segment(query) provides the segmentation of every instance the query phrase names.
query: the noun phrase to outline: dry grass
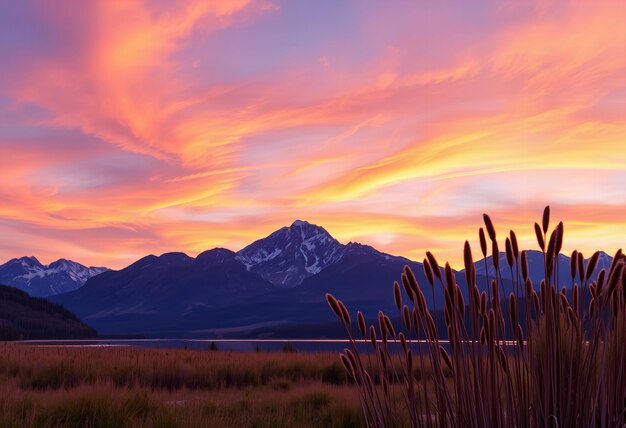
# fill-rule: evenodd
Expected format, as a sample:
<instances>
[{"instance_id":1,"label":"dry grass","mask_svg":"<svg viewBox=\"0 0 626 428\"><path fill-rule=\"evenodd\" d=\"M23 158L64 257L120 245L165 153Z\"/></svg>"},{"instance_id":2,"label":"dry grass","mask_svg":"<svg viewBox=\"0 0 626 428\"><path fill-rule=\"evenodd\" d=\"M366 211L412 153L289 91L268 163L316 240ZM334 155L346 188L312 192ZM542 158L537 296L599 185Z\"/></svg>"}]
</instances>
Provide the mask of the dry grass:
<instances>
[{"instance_id":1,"label":"dry grass","mask_svg":"<svg viewBox=\"0 0 626 428\"><path fill-rule=\"evenodd\" d=\"M198 427L203 426L238 427L298 427L321 426L327 427L362 426L363 422L354 385L349 383L334 354L304 354L219 352L130 348L48 348L5 344L0 346L0 427Z\"/></svg>"},{"instance_id":2,"label":"dry grass","mask_svg":"<svg viewBox=\"0 0 626 428\"><path fill-rule=\"evenodd\" d=\"M466 241L464 253L469 302L468 306L448 264L442 270L430 252L423 264L430 287L440 286L444 289L446 331L439 331L427 303L423 290L407 266L402 276L402 288L395 282L393 292L400 322L394 324L389 316L379 311L378 326L367 326L361 313L357 313L356 329L345 305L329 294L326 300L341 321L353 345L339 357L347 373L357 383L363 414L369 426L402 426L409 422L412 427L474 427L495 426L528 427L626 427L626 259L619 250L609 271L601 271L596 281L591 281L600 253L595 253L585 264L583 255L577 252L572 255L571 278L558 278L557 259L563 243L564 228L562 222L549 234L550 210L546 206L541 225L534 224L538 243L544 254L545 277L538 285L529 280L526 254L519 251L515 234L512 230L505 240L506 266L500 266L496 230L488 215L484 216L487 235L482 228L479 235L484 264L489 251L487 237L490 241L495 278L487 278L487 292L479 293L471 248ZM376 358L363 350L354 339L358 334L370 339ZM401 342L404 352L394 354L389 351L388 341ZM515 280L509 286L503 282L501 272L505 268ZM573 286L570 294L560 288L566 281ZM411 339L425 339L425 343L412 343ZM409 297L408 305L403 304L403 295ZM442 336L449 338L449 345L441 341ZM422 375L416 376L415 366Z\"/></svg>"}]
</instances>

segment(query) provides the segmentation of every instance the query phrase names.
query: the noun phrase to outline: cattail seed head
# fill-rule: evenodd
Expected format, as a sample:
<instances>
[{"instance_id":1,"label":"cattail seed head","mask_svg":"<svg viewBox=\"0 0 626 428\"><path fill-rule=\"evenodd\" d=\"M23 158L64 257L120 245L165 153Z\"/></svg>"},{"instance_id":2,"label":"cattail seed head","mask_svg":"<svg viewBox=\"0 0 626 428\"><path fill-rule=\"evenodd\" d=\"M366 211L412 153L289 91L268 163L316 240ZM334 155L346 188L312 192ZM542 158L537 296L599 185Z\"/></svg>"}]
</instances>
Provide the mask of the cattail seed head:
<instances>
[{"instance_id":1,"label":"cattail seed head","mask_svg":"<svg viewBox=\"0 0 626 428\"><path fill-rule=\"evenodd\" d=\"M519 349L522 350L523 350L524 345L523 336L523 332L522 328L520 324L518 324L517 327L517 344Z\"/></svg>"},{"instance_id":2,"label":"cattail seed head","mask_svg":"<svg viewBox=\"0 0 626 428\"><path fill-rule=\"evenodd\" d=\"M329 293L325 293L327 294L325 296L328 303L332 310L339 318L343 320L343 314L338 303L337 299Z\"/></svg>"},{"instance_id":3,"label":"cattail seed head","mask_svg":"<svg viewBox=\"0 0 626 428\"><path fill-rule=\"evenodd\" d=\"M378 348L377 347L377 341L375 328L372 324L369 329L370 337L370 341L374 349Z\"/></svg>"},{"instance_id":4,"label":"cattail seed head","mask_svg":"<svg viewBox=\"0 0 626 428\"><path fill-rule=\"evenodd\" d=\"M498 245L496 240L492 240L492 263L493 263L496 270L496 272L499 268L499 252Z\"/></svg>"},{"instance_id":5,"label":"cattail seed head","mask_svg":"<svg viewBox=\"0 0 626 428\"><path fill-rule=\"evenodd\" d=\"M521 263L522 277L526 282L529 278L528 265L527 255L526 251L522 251L521 256Z\"/></svg>"},{"instance_id":6,"label":"cattail seed head","mask_svg":"<svg viewBox=\"0 0 626 428\"><path fill-rule=\"evenodd\" d=\"M487 244L484 229L481 227L479 230L479 238L481 250L483 257L487 257Z\"/></svg>"},{"instance_id":7,"label":"cattail seed head","mask_svg":"<svg viewBox=\"0 0 626 428\"><path fill-rule=\"evenodd\" d=\"M510 268L512 268L514 263L514 256L511 242L509 238L505 238L505 252L507 263L508 264Z\"/></svg>"},{"instance_id":8,"label":"cattail seed head","mask_svg":"<svg viewBox=\"0 0 626 428\"><path fill-rule=\"evenodd\" d=\"M588 262L586 271L585 276L585 281L589 281L591 277L597 266L598 260L599 260L600 252L596 251L591 257Z\"/></svg>"},{"instance_id":9,"label":"cattail seed head","mask_svg":"<svg viewBox=\"0 0 626 428\"><path fill-rule=\"evenodd\" d=\"M473 260L471 248L469 241L466 240L464 246L464 264L466 271L468 271L473 268L474 264L473 265Z\"/></svg>"},{"instance_id":10,"label":"cattail seed head","mask_svg":"<svg viewBox=\"0 0 626 428\"><path fill-rule=\"evenodd\" d=\"M577 259L578 251L576 250L575 249L572 253L570 260L570 272L572 280L574 280L576 276L577 270Z\"/></svg>"},{"instance_id":11,"label":"cattail seed head","mask_svg":"<svg viewBox=\"0 0 626 428\"><path fill-rule=\"evenodd\" d=\"M539 247L544 251L545 251L545 242L543 233L538 223L535 223L534 225L536 237L538 242Z\"/></svg>"},{"instance_id":12,"label":"cattail seed head","mask_svg":"<svg viewBox=\"0 0 626 428\"><path fill-rule=\"evenodd\" d=\"M407 305L404 305L403 310L403 318L405 326L408 332L411 332L411 320L410 311Z\"/></svg>"},{"instance_id":13,"label":"cattail seed head","mask_svg":"<svg viewBox=\"0 0 626 428\"><path fill-rule=\"evenodd\" d=\"M584 282L585 273L584 262L584 255L580 251L577 256L578 272L581 282L581 283Z\"/></svg>"},{"instance_id":14,"label":"cattail seed head","mask_svg":"<svg viewBox=\"0 0 626 428\"><path fill-rule=\"evenodd\" d=\"M493 224L489 216L485 213L483 216L484 221L487 231L488 234L491 240L494 241L496 240L496 232Z\"/></svg>"},{"instance_id":15,"label":"cattail seed head","mask_svg":"<svg viewBox=\"0 0 626 428\"><path fill-rule=\"evenodd\" d=\"M546 206L544 209L542 219L542 225L544 234L547 233L548 227L549 229L550 213L550 206Z\"/></svg>"},{"instance_id":16,"label":"cattail seed head","mask_svg":"<svg viewBox=\"0 0 626 428\"><path fill-rule=\"evenodd\" d=\"M442 275L441 274L439 265L436 259L433 254L429 251L426 254L427 258L435 276L440 280L442 279Z\"/></svg>"},{"instance_id":17,"label":"cattail seed head","mask_svg":"<svg viewBox=\"0 0 626 428\"><path fill-rule=\"evenodd\" d=\"M562 221L560 221L556 229L555 251L555 255L557 258L561 251L563 242L564 234L564 225Z\"/></svg>"},{"instance_id":18,"label":"cattail seed head","mask_svg":"<svg viewBox=\"0 0 626 428\"><path fill-rule=\"evenodd\" d=\"M342 353L341 352L340 357L341 363L351 379L355 380L355 372L347 356Z\"/></svg>"},{"instance_id":19,"label":"cattail seed head","mask_svg":"<svg viewBox=\"0 0 626 428\"><path fill-rule=\"evenodd\" d=\"M365 319L363 313L360 311L358 311L357 314L358 326L360 331L363 336L365 336L367 332L367 329Z\"/></svg>"},{"instance_id":20,"label":"cattail seed head","mask_svg":"<svg viewBox=\"0 0 626 428\"><path fill-rule=\"evenodd\" d=\"M509 300L509 305L510 319L511 325L512 327L518 324L518 307L517 300L516 296L512 293L510 293Z\"/></svg>"},{"instance_id":21,"label":"cattail seed head","mask_svg":"<svg viewBox=\"0 0 626 428\"><path fill-rule=\"evenodd\" d=\"M400 287L397 281L395 281L393 285L394 297L394 301L397 308L400 309L402 306L402 297Z\"/></svg>"},{"instance_id":22,"label":"cattail seed head","mask_svg":"<svg viewBox=\"0 0 626 428\"><path fill-rule=\"evenodd\" d=\"M518 241L515 232L512 230L510 230L510 238L512 246L513 253L516 261L519 255L519 250Z\"/></svg>"},{"instance_id":23,"label":"cattail seed head","mask_svg":"<svg viewBox=\"0 0 626 428\"><path fill-rule=\"evenodd\" d=\"M426 277L431 286L435 285L434 284L434 281L433 270L427 258L426 260L426 257L423 261L423 269Z\"/></svg>"},{"instance_id":24,"label":"cattail seed head","mask_svg":"<svg viewBox=\"0 0 626 428\"><path fill-rule=\"evenodd\" d=\"M530 278L526 278L525 285L526 297L530 299L533 291L533 284L531 279Z\"/></svg>"}]
</instances>

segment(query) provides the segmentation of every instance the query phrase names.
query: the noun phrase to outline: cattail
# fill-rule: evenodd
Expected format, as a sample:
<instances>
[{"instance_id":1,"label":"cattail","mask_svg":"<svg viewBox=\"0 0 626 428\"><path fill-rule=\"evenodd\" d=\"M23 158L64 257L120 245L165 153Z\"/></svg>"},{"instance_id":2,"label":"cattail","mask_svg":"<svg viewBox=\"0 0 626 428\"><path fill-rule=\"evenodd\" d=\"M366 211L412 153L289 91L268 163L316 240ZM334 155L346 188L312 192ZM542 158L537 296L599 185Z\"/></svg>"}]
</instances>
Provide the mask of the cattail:
<instances>
[{"instance_id":1,"label":"cattail","mask_svg":"<svg viewBox=\"0 0 626 428\"><path fill-rule=\"evenodd\" d=\"M492 241L496 241L496 232L492 222L490 218L487 214L483 214L483 217L486 228L489 236Z\"/></svg>"},{"instance_id":2,"label":"cattail","mask_svg":"<svg viewBox=\"0 0 626 428\"><path fill-rule=\"evenodd\" d=\"M465 241L464 248L464 263L466 272L468 272L473 271L474 267L472 254L471 249L471 247L468 241Z\"/></svg>"},{"instance_id":3,"label":"cattail","mask_svg":"<svg viewBox=\"0 0 626 428\"><path fill-rule=\"evenodd\" d=\"M479 342L481 345L485 345L486 343L486 338L485 327L481 328L479 336Z\"/></svg>"},{"instance_id":4,"label":"cattail","mask_svg":"<svg viewBox=\"0 0 626 428\"><path fill-rule=\"evenodd\" d=\"M375 329L373 325L371 325L369 330L370 336L370 341L372 345L372 346L375 350L377 347L377 342L376 333Z\"/></svg>"},{"instance_id":5,"label":"cattail","mask_svg":"<svg viewBox=\"0 0 626 428\"><path fill-rule=\"evenodd\" d=\"M573 293L572 291L573 299L573 303L574 309L577 313L579 310L579 288L577 284L575 284L573 288Z\"/></svg>"},{"instance_id":6,"label":"cattail","mask_svg":"<svg viewBox=\"0 0 626 428\"><path fill-rule=\"evenodd\" d=\"M492 241L492 261L497 272L498 269L499 271L499 251L497 241L493 240L495 241Z\"/></svg>"},{"instance_id":7,"label":"cattail","mask_svg":"<svg viewBox=\"0 0 626 428\"><path fill-rule=\"evenodd\" d=\"M511 242L509 238L505 238L505 252L507 263L508 264L510 268L512 268L514 263L514 256Z\"/></svg>"},{"instance_id":8,"label":"cattail","mask_svg":"<svg viewBox=\"0 0 626 428\"><path fill-rule=\"evenodd\" d=\"M382 311L378 311L378 318L379 328L381 335L382 340L386 343L387 334L387 330L386 325L384 321L384 315Z\"/></svg>"},{"instance_id":9,"label":"cattail","mask_svg":"<svg viewBox=\"0 0 626 428\"><path fill-rule=\"evenodd\" d=\"M440 345L439 349L441 358L442 359L444 363L450 371L454 371L453 370L452 362L450 356L444 348Z\"/></svg>"},{"instance_id":10,"label":"cattail","mask_svg":"<svg viewBox=\"0 0 626 428\"><path fill-rule=\"evenodd\" d=\"M596 288L596 284L594 281L589 287L591 293L594 298L597 298L598 296L598 294Z\"/></svg>"},{"instance_id":11,"label":"cattail","mask_svg":"<svg viewBox=\"0 0 626 428\"><path fill-rule=\"evenodd\" d=\"M351 379L355 379L356 378L354 369L351 364L347 356L342 353L338 356L340 356L341 363Z\"/></svg>"},{"instance_id":12,"label":"cattail","mask_svg":"<svg viewBox=\"0 0 626 428\"><path fill-rule=\"evenodd\" d=\"M434 284L434 280L433 271L428 259L425 258L423 261L423 269L426 277L431 286L435 285Z\"/></svg>"},{"instance_id":13,"label":"cattail","mask_svg":"<svg viewBox=\"0 0 626 428\"><path fill-rule=\"evenodd\" d=\"M408 277L403 273L401 276L401 281L405 291L407 295L410 299L414 301L415 297L408 280Z\"/></svg>"},{"instance_id":14,"label":"cattail","mask_svg":"<svg viewBox=\"0 0 626 428\"><path fill-rule=\"evenodd\" d=\"M528 264L527 255L526 251L522 251L521 256L521 264L522 276L525 282L529 279Z\"/></svg>"},{"instance_id":15,"label":"cattail","mask_svg":"<svg viewBox=\"0 0 626 428\"><path fill-rule=\"evenodd\" d=\"M450 266L449 263L446 263L445 269L446 285L448 288L456 286L456 281L454 275Z\"/></svg>"},{"instance_id":16,"label":"cattail","mask_svg":"<svg viewBox=\"0 0 626 428\"><path fill-rule=\"evenodd\" d=\"M539 305L539 297L535 291L533 291L532 296L534 309L537 314L539 313L540 306Z\"/></svg>"},{"instance_id":17,"label":"cattail","mask_svg":"<svg viewBox=\"0 0 626 428\"><path fill-rule=\"evenodd\" d=\"M578 251L574 250L572 253L570 260L570 273L573 281L575 279L577 271L577 259Z\"/></svg>"},{"instance_id":18,"label":"cattail","mask_svg":"<svg viewBox=\"0 0 626 428\"><path fill-rule=\"evenodd\" d=\"M484 229L481 227L479 230L479 238L481 250L483 257L487 257L487 244Z\"/></svg>"},{"instance_id":19,"label":"cattail","mask_svg":"<svg viewBox=\"0 0 626 428\"><path fill-rule=\"evenodd\" d=\"M529 298L531 298L531 296L534 290L533 289L533 284L531 279L529 278L527 278L525 282L526 293L526 297Z\"/></svg>"},{"instance_id":20,"label":"cattail","mask_svg":"<svg viewBox=\"0 0 626 428\"><path fill-rule=\"evenodd\" d=\"M426 254L433 272L438 279L441 280L442 278L439 265L436 259L433 254L429 251Z\"/></svg>"},{"instance_id":21,"label":"cattail","mask_svg":"<svg viewBox=\"0 0 626 428\"><path fill-rule=\"evenodd\" d=\"M543 234L541 228L538 223L534 223L536 237L540 248L544 251L545 251L545 243Z\"/></svg>"},{"instance_id":22,"label":"cattail","mask_svg":"<svg viewBox=\"0 0 626 428\"><path fill-rule=\"evenodd\" d=\"M390 334L390 336L394 339L396 339L396 333L392 323L391 322L390 318L386 315L384 315L384 321L386 325L387 329L387 330Z\"/></svg>"},{"instance_id":23,"label":"cattail","mask_svg":"<svg viewBox=\"0 0 626 428\"><path fill-rule=\"evenodd\" d=\"M510 238L512 246L513 253L516 261L519 255L519 248L517 238L515 232L512 230L510 230Z\"/></svg>"},{"instance_id":24,"label":"cattail","mask_svg":"<svg viewBox=\"0 0 626 428\"><path fill-rule=\"evenodd\" d=\"M550 208L551 207L547 206L544 209L542 219L542 223L544 235L546 233L549 227L550 213Z\"/></svg>"},{"instance_id":25,"label":"cattail","mask_svg":"<svg viewBox=\"0 0 626 428\"><path fill-rule=\"evenodd\" d=\"M418 313L416 308L413 308L412 313L412 318L413 326L416 336L420 335L419 334L419 320Z\"/></svg>"},{"instance_id":26,"label":"cattail","mask_svg":"<svg viewBox=\"0 0 626 428\"><path fill-rule=\"evenodd\" d=\"M607 296L610 297L615 290L622 274L625 265L619 262L613 270L612 274L610 275L607 287Z\"/></svg>"},{"instance_id":27,"label":"cattail","mask_svg":"<svg viewBox=\"0 0 626 428\"><path fill-rule=\"evenodd\" d=\"M617 263L621 260L622 256L622 250L621 248L617 250L617 251L613 258L609 271L610 274L614 269Z\"/></svg>"},{"instance_id":28,"label":"cattail","mask_svg":"<svg viewBox=\"0 0 626 428\"><path fill-rule=\"evenodd\" d=\"M581 282L581 283L584 282L585 273L584 264L584 257L582 253L583 252L579 252L577 256L578 271Z\"/></svg>"},{"instance_id":29,"label":"cattail","mask_svg":"<svg viewBox=\"0 0 626 428\"><path fill-rule=\"evenodd\" d=\"M342 320L343 320L343 314L341 309L336 298L329 293L326 293L325 297L329 305L335 314Z\"/></svg>"},{"instance_id":30,"label":"cattail","mask_svg":"<svg viewBox=\"0 0 626 428\"><path fill-rule=\"evenodd\" d=\"M510 293L509 302L510 319L511 325L512 327L518 324L518 308L516 296L512 293Z\"/></svg>"},{"instance_id":31,"label":"cattail","mask_svg":"<svg viewBox=\"0 0 626 428\"><path fill-rule=\"evenodd\" d=\"M411 331L411 320L410 311L407 305L404 305L403 310L403 318L405 326L405 327L410 334Z\"/></svg>"},{"instance_id":32,"label":"cattail","mask_svg":"<svg viewBox=\"0 0 626 428\"><path fill-rule=\"evenodd\" d=\"M366 335L367 331L366 323L364 317L363 313L360 311L358 311L357 314L358 326L361 333L364 337Z\"/></svg>"},{"instance_id":33,"label":"cattail","mask_svg":"<svg viewBox=\"0 0 626 428\"><path fill-rule=\"evenodd\" d=\"M420 293L421 293L421 291L416 278L410 267L405 265L404 268L404 272L408 280L410 288L416 295Z\"/></svg>"},{"instance_id":34,"label":"cattail","mask_svg":"<svg viewBox=\"0 0 626 428\"><path fill-rule=\"evenodd\" d=\"M403 349L406 355L408 349L404 333L402 332L399 333L399 338Z\"/></svg>"},{"instance_id":35,"label":"cattail","mask_svg":"<svg viewBox=\"0 0 626 428\"><path fill-rule=\"evenodd\" d=\"M589 311L590 317L593 317L595 310L595 300L596 299L592 298L589 305Z\"/></svg>"},{"instance_id":36,"label":"cattail","mask_svg":"<svg viewBox=\"0 0 626 428\"><path fill-rule=\"evenodd\" d=\"M343 318L346 325L351 325L351 319L348 311L345 305L341 300L338 300L337 302L339 306L342 313Z\"/></svg>"},{"instance_id":37,"label":"cattail","mask_svg":"<svg viewBox=\"0 0 626 428\"><path fill-rule=\"evenodd\" d=\"M563 242L564 232L564 225L562 221L560 221L556 229L557 235L556 233L556 237L555 254L557 258L561 251Z\"/></svg>"},{"instance_id":38,"label":"cattail","mask_svg":"<svg viewBox=\"0 0 626 428\"><path fill-rule=\"evenodd\" d=\"M597 266L598 260L599 260L600 252L596 251L591 257L588 262L586 271L585 276L585 281L589 281L591 277Z\"/></svg>"},{"instance_id":39,"label":"cattail","mask_svg":"<svg viewBox=\"0 0 626 428\"><path fill-rule=\"evenodd\" d=\"M395 281L393 285L394 297L394 301L397 308L400 309L402 305L402 297L400 289L400 287L397 281Z\"/></svg>"},{"instance_id":40,"label":"cattail","mask_svg":"<svg viewBox=\"0 0 626 428\"><path fill-rule=\"evenodd\" d=\"M603 269L599 272L597 280L598 293L601 293L602 289L603 289L606 273L605 269Z\"/></svg>"},{"instance_id":41,"label":"cattail","mask_svg":"<svg viewBox=\"0 0 626 428\"><path fill-rule=\"evenodd\" d=\"M485 315L486 313L486 302L487 296L485 292L484 291L481 293L480 300L480 311L482 315Z\"/></svg>"}]
</instances>

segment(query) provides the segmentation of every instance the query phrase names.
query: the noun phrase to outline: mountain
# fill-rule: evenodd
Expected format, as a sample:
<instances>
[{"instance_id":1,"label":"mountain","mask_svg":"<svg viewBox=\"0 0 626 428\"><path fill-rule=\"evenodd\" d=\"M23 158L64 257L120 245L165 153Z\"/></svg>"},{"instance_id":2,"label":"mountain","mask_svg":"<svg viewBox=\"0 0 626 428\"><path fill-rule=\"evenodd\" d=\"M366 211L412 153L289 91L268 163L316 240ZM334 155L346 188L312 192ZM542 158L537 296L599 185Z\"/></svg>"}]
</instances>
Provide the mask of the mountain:
<instances>
[{"instance_id":1,"label":"mountain","mask_svg":"<svg viewBox=\"0 0 626 428\"><path fill-rule=\"evenodd\" d=\"M92 338L97 336L96 331L81 322L75 315L59 305L50 302L42 298L35 298L16 288L5 286L0 286L0 340L51 339L73 339Z\"/></svg>"},{"instance_id":2,"label":"mountain","mask_svg":"<svg viewBox=\"0 0 626 428\"><path fill-rule=\"evenodd\" d=\"M104 334L189 335L249 335L258 330L271 334L286 325L327 322L336 330L334 317L323 296L329 291L334 292L353 308L365 304L368 317L375 317L380 303L390 308L393 303L391 284L400 278L404 265L411 264L421 282L426 283L421 265L404 258L392 256L358 243L340 244L324 228L302 221L296 221L291 226L282 228L236 253L223 249L209 250L193 258L181 253L169 253L158 256L150 255L118 271L108 271L89 279L81 289L52 297L54 301L61 303ZM436 299L441 300L440 287Z\"/></svg>"},{"instance_id":3,"label":"mountain","mask_svg":"<svg viewBox=\"0 0 626 428\"><path fill-rule=\"evenodd\" d=\"M237 259L243 263L249 270L258 274L276 286L285 287L294 287L300 285L304 279L318 273L341 258L344 247L323 228L309 223L305 221L297 220L291 226L282 228L266 237L251 244L237 253Z\"/></svg>"},{"instance_id":4,"label":"mountain","mask_svg":"<svg viewBox=\"0 0 626 428\"><path fill-rule=\"evenodd\" d=\"M167 253L158 257L153 255L147 256L119 271L108 271L92 278L81 288L73 292L52 297L54 300L75 311L77 315L104 333L146 333L150 334L185 331L206 328L208 323L212 326L232 326L233 319L243 322L255 322L254 313L233 313L233 309L245 302L255 302L276 290L275 286L254 272L248 271L245 265L237 259L236 253L225 249L213 249L198 255L195 259L182 253Z\"/></svg>"},{"instance_id":5,"label":"mountain","mask_svg":"<svg viewBox=\"0 0 626 428\"><path fill-rule=\"evenodd\" d=\"M43 297L72 291L80 287L90 278L107 270L103 267L87 267L79 263L70 260L60 259L48 265L43 265L35 256L12 259L0 266L0 283L15 287L35 296Z\"/></svg>"},{"instance_id":6,"label":"mountain","mask_svg":"<svg viewBox=\"0 0 626 428\"><path fill-rule=\"evenodd\" d=\"M302 221L297 221L236 252L218 248L207 251L194 258L182 253L167 253L160 256L149 255L118 271L108 271L91 278L79 290L50 297L71 310L103 334L141 334L149 336L268 337L327 336L338 332L336 319L329 309L324 296L328 291L343 300L351 312L362 310L368 319L375 319L379 308L396 314L392 293L392 282L400 281L405 264L412 268L429 304L439 310L443 309L443 289L439 281L432 288L424 275L423 264L381 252L370 246L357 243L340 244L324 228ZM476 261L477 283L480 291L486 290L488 279L495 277L492 262L488 257L486 270L483 259ZM530 273L536 287L543 276L543 253L528 251ZM559 260L559 278L561 285L569 287L569 257L561 256ZM504 296L514 289L508 267L502 253L501 264ZM468 303L465 272L453 272L464 296ZM611 257L600 256L599 269L610 264Z\"/></svg>"},{"instance_id":7,"label":"mountain","mask_svg":"<svg viewBox=\"0 0 626 428\"><path fill-rule=\"evenodd\" d=\"M544 277L545 273L544 260L544 256L541 251L531 250L526 251L528 263L529 276L536 287ZM557 272L559 287L571 288L572 280L570 270L570 257L560 254L558 258ZM491 256L475 262L476 275L489 276L492 280L495 276L495 269ZM518 272L515 264L512 273L508 265L505 252L501 252L499 257L500 271L502 278L509 281L513 278L517 277L521 278L521 272ZM612 261L612 257L602 251L598 260L598 264L590 280L596 279L600 271L604 269L608 272ZM589 259L585 259L585 266L586 268ZM581 283L577 277L576 282Z\"/></svg>"}]
</instances>

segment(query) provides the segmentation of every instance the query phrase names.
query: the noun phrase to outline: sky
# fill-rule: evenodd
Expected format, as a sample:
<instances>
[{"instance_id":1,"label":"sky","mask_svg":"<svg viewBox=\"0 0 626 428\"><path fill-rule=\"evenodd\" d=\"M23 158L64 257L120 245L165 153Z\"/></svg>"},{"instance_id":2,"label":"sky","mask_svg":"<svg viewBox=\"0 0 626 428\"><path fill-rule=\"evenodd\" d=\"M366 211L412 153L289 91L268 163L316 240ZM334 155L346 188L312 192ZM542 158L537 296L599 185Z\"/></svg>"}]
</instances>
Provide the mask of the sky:
<instances>
[{"instance_id":1,"label":"sky","mask_svg":"<svg viewBox=\"0 0 626 428\"><path fill-rule=\"evenodd\" d=\"M321 225L341 242L358 241L396 255L422 261L426 249L459 267L465 239L475 244L484 211L490 214L501 236L515 228L523 247L536 248L532 226L548 203L555 219L565 221L565 250L614 252L626 242L626 4L623 0L583 1L298 1L251 0L125 1L0 1L0 261L33 254L46 264L63 256L86 264L120 268L145 255L180 250L192 255L217 246L236 250L299 218Z\"/></svg>"}]
</instances>

